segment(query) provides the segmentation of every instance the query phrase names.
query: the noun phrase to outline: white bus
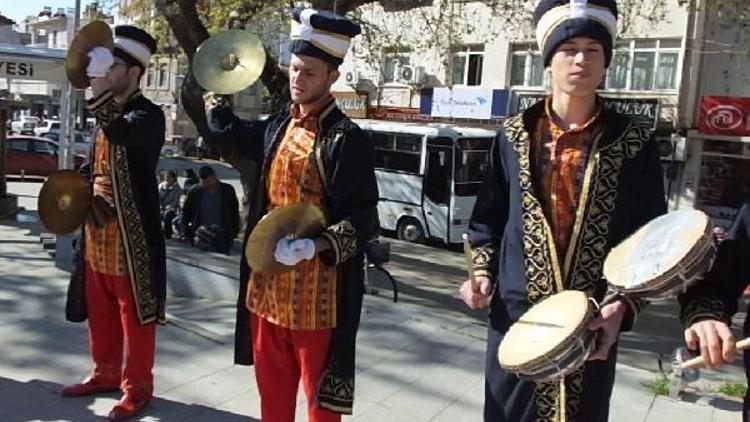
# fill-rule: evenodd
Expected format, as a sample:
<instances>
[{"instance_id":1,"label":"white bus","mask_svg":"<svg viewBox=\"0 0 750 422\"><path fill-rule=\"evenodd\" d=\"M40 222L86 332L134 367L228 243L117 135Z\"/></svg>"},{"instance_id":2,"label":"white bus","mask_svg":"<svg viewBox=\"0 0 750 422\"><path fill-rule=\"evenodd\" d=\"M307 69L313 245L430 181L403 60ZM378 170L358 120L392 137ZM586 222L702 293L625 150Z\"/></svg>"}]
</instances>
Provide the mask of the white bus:
<instances>
[{"instance_id":1,"label":"white bus","mask_svg":"<svg viewBox=\"0 0 750 422\"><path fill-rule=\"evenodd\" d=\"M407 123L386 121L355 119L356 123L371 137L375 148L375 170L380 196L378 207L381 229L396 231L399 239L414 242L421 242L428 238L438 240L448 244L462 242L462 234L467 230L469 221L482 179L482 173L495 132L491 130L430 123Z\"/></svg>"}]
</instances>

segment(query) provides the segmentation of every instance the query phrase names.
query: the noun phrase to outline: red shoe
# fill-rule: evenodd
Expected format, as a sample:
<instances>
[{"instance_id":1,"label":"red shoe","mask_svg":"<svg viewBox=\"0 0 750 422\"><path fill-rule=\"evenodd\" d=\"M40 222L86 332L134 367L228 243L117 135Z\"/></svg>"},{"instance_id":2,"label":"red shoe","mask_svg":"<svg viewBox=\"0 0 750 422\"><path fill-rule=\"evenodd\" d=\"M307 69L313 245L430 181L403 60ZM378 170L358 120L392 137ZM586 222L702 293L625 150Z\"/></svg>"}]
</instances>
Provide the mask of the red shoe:
<instances>
[{"instance_id":1,"label":"red shoe","mask_svg":"<svg viewBox=\"0 0 750 422\"><path fill-rule=\"evenodd\" d=\"M144 409L150 402L151 398L150 396L143 398L135 398L135 396L129 393L125 393L119 402L113 407L108 416L108 419L114 421L122 421L130 418L136 415Z\"/></svg>"},{"instance_id":2,"label":"red shoe","mask_svg":"<svg viewBox=\"0 0 750 422\"><path fill-rule=\"evenodd\" d=\"M94 379L95 378L89 378L82 382L66 386L61 391L61 395L64 397L78 397L118 391L120 388L119 382L106 382Z\"/></svg>"}]
</instances>

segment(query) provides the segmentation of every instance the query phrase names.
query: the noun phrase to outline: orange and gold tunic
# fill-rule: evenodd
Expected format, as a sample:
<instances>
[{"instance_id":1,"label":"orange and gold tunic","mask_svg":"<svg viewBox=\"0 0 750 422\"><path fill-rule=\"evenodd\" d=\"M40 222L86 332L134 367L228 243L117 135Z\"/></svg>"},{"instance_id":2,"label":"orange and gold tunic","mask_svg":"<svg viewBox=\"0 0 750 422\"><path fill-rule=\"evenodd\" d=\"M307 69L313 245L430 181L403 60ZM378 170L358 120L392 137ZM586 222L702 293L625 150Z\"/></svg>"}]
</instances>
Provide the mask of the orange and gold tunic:
<instances>
[{"instance_id":1,"label":"orange and gold tunic","mask_svg":"<svg viewBox=\"0 0 750 422\"><path fill-rule=\"evenodd\" d=\"M85 230L86 239L85 260L94 271L111 276L127 276L124 246L117 219L113 218L102 227L98 228L86 221ZM93 188L95 195L103 196L109 203L114 203L112 181L110 176L111 166L109 159L110 144L103 130L98 130L95 139L95 154L91 170L94 183Z\"/></svg>"},{"instance_id":2,"label":"orange and gold tunic","mask_svg":"<svg viewBox=\"0 0 750 422\"><path fill-rule=\"evenodd\" d=\"M558 257L564 257L571 237L576 218L578 203L589 153L594 142L603 130L599 117L602 109L601 103L597 102L597 110L592 118L582 126L566 131L556 123L551 110L551 97L547 97L544 113L537 123L532 150L535 165L534 184L543 210L551 226Z\"/></svg>"},{"instance_id":3,"label":"orange and gold tunic","mask_svg":"<svg viewBox=\"0 0 750 422\"><path fill-rule=\"evenodd\" d=\"M291 271L280 275L271 275L251 273L246 304L250 311L267 320L282 327L299 330L307 330L336 328L336 267L325 265L317 256L310 260L304 261ZM321 206L324 196L323 185L314 156L314 151L318 120L314 115L301 116L298 110L295 106L292 110L292 118L270 166L268 181L269 211L288 204L303 202Z\"/></svg>"}]
</instances>

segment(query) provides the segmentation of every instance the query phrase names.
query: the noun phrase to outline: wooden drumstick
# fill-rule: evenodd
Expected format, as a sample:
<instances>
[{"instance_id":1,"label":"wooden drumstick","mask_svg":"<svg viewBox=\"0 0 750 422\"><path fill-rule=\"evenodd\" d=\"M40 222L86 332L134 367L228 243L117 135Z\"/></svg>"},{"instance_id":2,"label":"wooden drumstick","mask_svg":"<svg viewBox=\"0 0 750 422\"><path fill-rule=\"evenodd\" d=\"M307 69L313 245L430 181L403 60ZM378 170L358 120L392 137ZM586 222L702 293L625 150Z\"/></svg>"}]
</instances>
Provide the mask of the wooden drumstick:
<instances>
[{"instance_id":1,"label":"wooden drumstick","mask_svg":"<svg viewBox=\"0 0 750 422\"><path fill-rule=\"evenodd\" d=\"M464 233L462 237L463 239L463 244L464 252L468 274L472 289L472 291L476 289L476 281L473 266L473 261L471 248L469 242L468 234Z\"/></svg>"},{"instance_id":2,"label":"wooden drumstick","mask_svg":"<svg viewBox=\"0 0 750 422\"><path fill-rule=\"evenodd\" d=\"M681 363L680 366L681 369L691 369L703 367L705 363L703 356L699 356L691 359ZM741 340L736 343L735 347L738 352L750 348L750 338L746 338Z\"/></svg>"}]
</instances>

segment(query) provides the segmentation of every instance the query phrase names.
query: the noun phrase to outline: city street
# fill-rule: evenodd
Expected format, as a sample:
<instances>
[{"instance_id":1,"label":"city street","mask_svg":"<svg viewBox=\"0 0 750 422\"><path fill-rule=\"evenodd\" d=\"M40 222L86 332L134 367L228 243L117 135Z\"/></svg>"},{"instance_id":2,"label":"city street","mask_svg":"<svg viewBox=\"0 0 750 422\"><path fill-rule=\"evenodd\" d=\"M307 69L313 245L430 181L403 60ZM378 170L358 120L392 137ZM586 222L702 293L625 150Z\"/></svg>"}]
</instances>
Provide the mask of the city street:
<instances>
[{"instance_id":1,"label":"city street","mask_svg":"<svg viewBox=\"0 0 750 422\"><path fill-rule=\"evenodd\" d=\"M392 262L385 265L399 282L399 303L393 303L386 283L381 279L373 282L379 294L366 296L361 330L358 338L357 397L354 416L344 420L365 421L480 421L483 397L484 323L482 312L470 312L457 297L457 286L465 278L462 254L444 248L409 244L391 239L383 239L392 243ZM95 420L104 416L119 396L113 394L95 398L63 399L57 394L62 385L82 378L90 368L85 326L64 322L63 311L67 273L55 267L54 260L38 241L43 228L35 221L36 197L40 184L11 182L8 189L20 196L20 205L28 209L15 221L0 222L0 336L5 339L0 362L0 421L50 420ZM157 344L156 387L157 398L141 420L146 421L226 421L259 419L258 397L251 368L231 365L234 301L173 296L168 299L169 324L159 329ZM668 355L682 340L673 302L651 305L640 318L635 332L623 334L611 418L614 422L649 421L739 421L740 401L713 392L723 381L743 381L740 366L731 366L721 372L703 371L703 376L680 401L654 396L645 385L656 379L658 354ZM236 273L239 257L204 257L200 263L194 260L194 251L176 242L168 245L169 262L193 262L191 271L182 271L182 281L170 278L169 283L206 284L209 267L230 276ZM299 395L298 420L305 421L303 396Z\"/></svg>"}]
</instances>

